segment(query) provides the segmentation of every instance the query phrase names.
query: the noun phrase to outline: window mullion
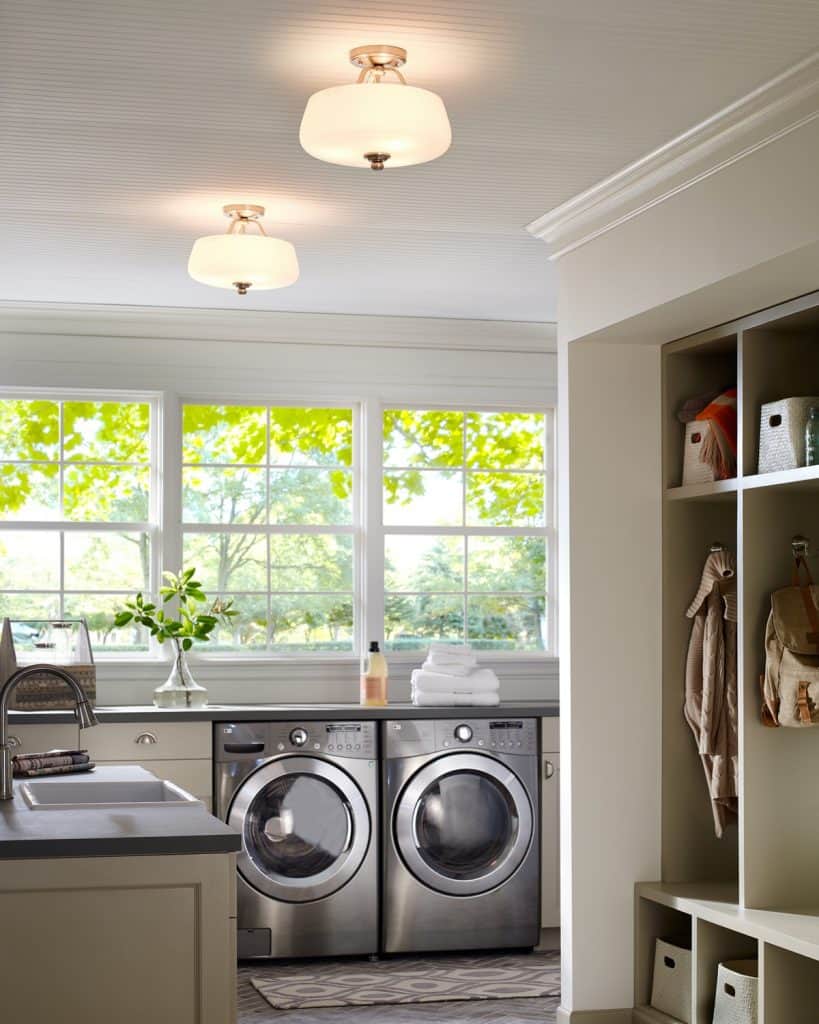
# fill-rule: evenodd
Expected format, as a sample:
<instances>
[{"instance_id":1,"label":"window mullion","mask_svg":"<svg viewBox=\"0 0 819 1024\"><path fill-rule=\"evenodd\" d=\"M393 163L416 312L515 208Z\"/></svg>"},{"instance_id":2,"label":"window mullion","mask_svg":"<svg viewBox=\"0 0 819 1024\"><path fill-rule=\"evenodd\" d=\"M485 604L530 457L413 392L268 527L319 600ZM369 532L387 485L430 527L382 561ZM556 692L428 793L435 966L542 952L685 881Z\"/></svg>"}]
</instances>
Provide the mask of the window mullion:
<instances>
[{"instance_id":1,"label":"window mullion","mask_svg":"<svg viewBox=\"0 0 819 1024\"><path fill-rule=\"evenodd\" d=\"M159 532L160 542L155 545L152 561L155 577L152 581L154 596L158 598L159 587L163 572L177 572L182 568L183 554L182 513L182 474L181 470L182 436L181 405L178 395L167 390L162 396L156 416L156 455L153 468L156 491L156 506L160 528ZM163 648L151 637L150 650L158 656Z\"/></svg>"},{"instance_id":2,"label":"window mullion","mask_svg":"<svg viewBox=\"0 0 819 1024\"><path fill-rule=\"evenodd\" d=\"M362 492L363 586L361 590L361 632L358 649L360 654L365 650L367 641L383 636L385 627L385 574L383 508L383 409L381 403L373 398L363 403L362 416Z\"/></svg>"}]
</instances>

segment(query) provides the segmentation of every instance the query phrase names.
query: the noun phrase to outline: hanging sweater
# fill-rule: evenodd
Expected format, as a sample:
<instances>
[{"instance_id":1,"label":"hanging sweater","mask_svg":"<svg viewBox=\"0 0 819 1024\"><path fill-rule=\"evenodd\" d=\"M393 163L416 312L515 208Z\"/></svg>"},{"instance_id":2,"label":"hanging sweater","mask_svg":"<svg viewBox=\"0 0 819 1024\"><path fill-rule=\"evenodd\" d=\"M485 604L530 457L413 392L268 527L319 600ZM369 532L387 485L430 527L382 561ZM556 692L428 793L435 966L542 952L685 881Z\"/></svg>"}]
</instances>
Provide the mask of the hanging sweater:
<instances>
[{"instance_id":1,"label":"hanging sweater","mask_svg":"<svg viewBox=\"0 0 819 1024\"><path fill-rule=\"evenodd\" d=\"M736 566L734 556L727 550L712 552L706 559L698 592L687 613L692 622L686 666L684 715L694 735L703 768L712 807L716 836L722 837L728 817L737 814L737 779L737 617Z\"/></svg>"}]
</instances>

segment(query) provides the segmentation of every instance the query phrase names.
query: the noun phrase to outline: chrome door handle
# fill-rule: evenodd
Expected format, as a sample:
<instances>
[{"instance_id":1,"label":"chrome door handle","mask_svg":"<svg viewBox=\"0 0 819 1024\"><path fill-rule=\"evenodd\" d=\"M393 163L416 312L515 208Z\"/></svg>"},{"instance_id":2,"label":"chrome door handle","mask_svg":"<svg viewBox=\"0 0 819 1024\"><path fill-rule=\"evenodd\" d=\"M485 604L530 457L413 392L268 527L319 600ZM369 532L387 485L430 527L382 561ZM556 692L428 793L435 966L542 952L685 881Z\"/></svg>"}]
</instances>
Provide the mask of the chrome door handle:
<instances>
[{"instance_id":1,"label":"chrome door handle","mask_svg":"<svg viewBox=\"0 0 819 1024\"><path fill-rule=\"evenodd\" d=\"M545 760L543 768L544 779L548 780L552 778L555 773L555 767L553 763L549 760Z\"/></svg>"},{"instance_id":2,"label":"chrome door handle","mask_svg":"<svg viewBox=\"0 0 819 1024\"><path fill-rule=\"evenodd\" d=\"M8 737L7 746L10 748L17 748L22 746L21 740L15 735L11 735Z\"/></svg>"},{"instance_id":3,"label":"chrome door handle","mask_svg":"<svg viewBox=\"0 0 819 1024\"><path fill-rule=\"evenodd\" d=\"M134 742L137 744L144 745L156 744L158 741L156 735L150 732L143 732L136 737Z\"/></svg>"}]
</instances>

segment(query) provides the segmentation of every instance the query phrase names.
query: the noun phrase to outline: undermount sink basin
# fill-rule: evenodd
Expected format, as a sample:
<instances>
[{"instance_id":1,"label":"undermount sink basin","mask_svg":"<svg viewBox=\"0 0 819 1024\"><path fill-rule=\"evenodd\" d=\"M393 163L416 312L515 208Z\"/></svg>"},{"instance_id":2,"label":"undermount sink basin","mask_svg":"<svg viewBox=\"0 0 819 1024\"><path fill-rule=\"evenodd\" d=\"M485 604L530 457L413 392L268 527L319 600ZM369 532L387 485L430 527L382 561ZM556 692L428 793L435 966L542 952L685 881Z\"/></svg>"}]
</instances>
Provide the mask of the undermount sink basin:
<instances>
[{"instance_id":1,"label":"undermount sink basin","mask_svg":"<svg viewBox=\"0 0 819 1024\"><path fill-rule=\"evenodd\" d=\"M98 780L86 779L79 781L36 780L23 783L20 788L25 801L32 810L104 809L165 808L179 809L187 807L202 808L202 802L171 782L157 779L139 780Z\"/></svg>"}]
</instances>

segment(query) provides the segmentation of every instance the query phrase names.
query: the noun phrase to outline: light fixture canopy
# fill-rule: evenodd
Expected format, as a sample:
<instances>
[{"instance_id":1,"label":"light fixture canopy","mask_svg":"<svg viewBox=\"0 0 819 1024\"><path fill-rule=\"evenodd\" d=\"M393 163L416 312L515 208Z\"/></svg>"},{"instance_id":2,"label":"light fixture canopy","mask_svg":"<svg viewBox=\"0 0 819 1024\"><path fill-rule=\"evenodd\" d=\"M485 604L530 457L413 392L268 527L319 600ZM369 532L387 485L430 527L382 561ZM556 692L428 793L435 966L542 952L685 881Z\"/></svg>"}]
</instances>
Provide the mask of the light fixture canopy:
<instances>
[{"instance_id":1,"label":"light fixture canopy","mask_svg":"<svg viewBox=\"0 0 819 1024\"><path fill-rule=\"evenodd\" d=\"M226 234L205 236L194 241L188 263L188 272L195 281L215 287L235 288L239 295L245 295L251 287L255 290L266 290L286 287L298 280L299 268L295 250L292 244L285 240L267 236L260 220L266 209L257 204L242 203L223 206L223 212L231 221ZM260 234L247 234L249 226L257 228Z\"/></svg>"},{"instance_id":2,"label":"light fixture canopy","mask_svg":"<svg viewBox=\"0 0 819 1024\"><path fill-rule=\"evenodd\" d=\"M320 160L345 166L368 167L375 170L413 165L436 159L447 151L451 143L451 127L443 101L437 94L408 84L399 69L406 63L407 53L402 47L381 44L356 47L350 51L350 63L361 69L356 83L331 87L317 92L308 99L300 127L300 142L305 151Z\"/></svg>"}]
</instances>

